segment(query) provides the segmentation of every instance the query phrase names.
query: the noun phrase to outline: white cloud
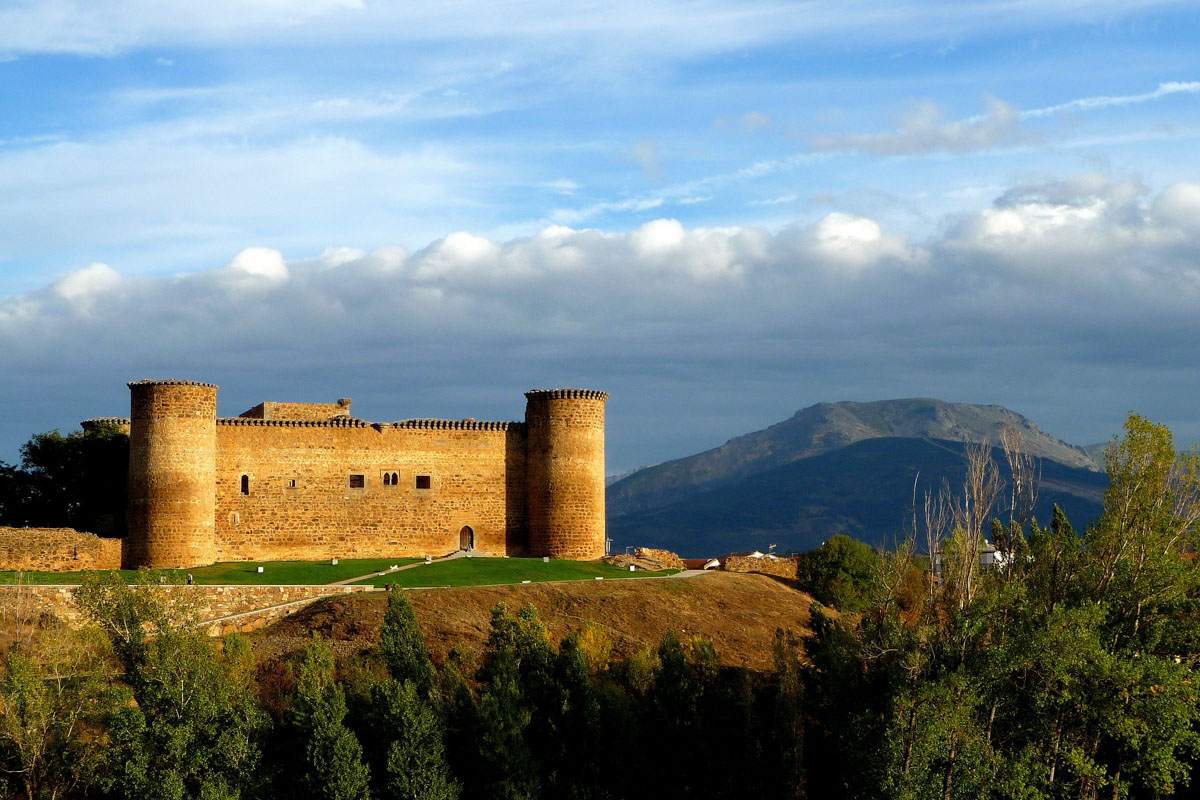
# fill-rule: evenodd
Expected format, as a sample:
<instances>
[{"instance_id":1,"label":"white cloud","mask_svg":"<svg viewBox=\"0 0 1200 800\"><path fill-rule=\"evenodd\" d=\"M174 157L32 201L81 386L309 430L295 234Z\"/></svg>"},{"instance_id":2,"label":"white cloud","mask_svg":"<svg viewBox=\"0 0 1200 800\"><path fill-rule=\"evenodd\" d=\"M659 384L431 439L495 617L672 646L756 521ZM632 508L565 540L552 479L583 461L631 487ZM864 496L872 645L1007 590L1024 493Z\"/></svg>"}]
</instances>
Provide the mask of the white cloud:
<instances>
[{"instance_id":1,"label":"white cloud","mask_svg":"<svg viewBox=\"0 0 1200 800\"><path fill-rule=\"evenodd\" d=\"M277 250L261 247L249 247L237 253L226 266L225 270L233 275L261 279L274 284L288 280L289 270L283 259L282 253Z\"/></svg>"},{"instance_id":2,"label":"white cloud","mask_svg":"<svg viewBox=\"0 0 1200 800\"><path fill-rule=\"evenodd\" d=\"M900 117L896 131L887 133L827 135L814 137L812 145L820 151L860 151L878 155L896 155L942 151L965 153L989 149L999 146L1027 143L1039 140L1039 135L1023 128L1020 122L1020 112L1014 107L996 98L988 98L986 115L968 120L947 120L943 109L931 101L925 101Z\"/></svg>"},{"instance_id":3,"label":"white cloud","mask_svg":"<svg viewBox=\"0 0 1200 800\"><path fill-rule=\"evenodd\" d=\"M945 222L933 238L913 243L874 218L835 211L815 222L772 233L753 227L693 227L672 219L656 219L626 233L548 225L534 235L501 241L459 231L411 254L395 245L372 251L333 246L310 258L287 260L271 247L241 251L224 267L173 277L121 278L111 266L91 265L38 290L0 300L0 401L11 410L0 431L14 447L42 423L52 397L67 421L121 411L123 380L149 374L196 376L221 383L224 401L242 408L264 399L348 394L376 400L362 412L377 419L436 413L511 418L521 390L537 385L582 385L613 389L612 452L636 451L664 425L664 396L681 419L728 401L733 385L757 402L772 397L794 411L801 386L811 400L921 393L1002 403L1019 386L1036 399L1047 381L1066 381L1093 408L1156 410L1170 375L1172 396L1194 397L1200 390L1194 343L1200 335L1200 214L1200 186L1183 182L1150 197L1138 181L1083 176L1012 187L987 207Z\"/></svg>"},{"instance_id":4,"label":"white cloud","mask_svg":"<svg viewBox=\"0 0 1200 800\"><path fill-rule=\"evenodd\" d=\"M1165 223L1178 226L1195 228L1200 225L1200 184L1189 182L1179 182L1167 187L1156 199L1153 206L1154 215Z\"/></svg>"},{"instance_id":5,"label":"white cloud","mask_svg":"<svg viewBox=\"0 0 1200 800\"><path fill-rule=\"evenodd\" d=\"M1144 103L1160 99L1167 96L1178 94L1193 94L1200 93L1200 82L1185 82L1175 81L1161 83L1152 91L1133 95L1097 96L1075 99L1064 103L1037 109L1028 109L1020 113L1023 118L1030 118L1048 116L1070 111L1081 111L1101 108Z\"/></svg>"},{"instance_id":6,"label":"white cloud","mask_svg":"<svg viewBox=\"0 0 1200 800\"><path fill-rule=\"evenodd\" d=\"M1068 3L1013 3L1007 0L900 2L877 1L848 4L826 0L797 5L773 0L705 0L696 4L667 0L620 0L607 4L548 5L541 2L498 3L470 0L450 4L324 0L221 0L163 3L152 0L45 0L41 2L11 3L0 9L0 53L56 52L106 54L133 48L248 43L260 46L279 43L400 43L432 38L493 42L502 37L553 43L569 39L595 46L608 46L628 60L631 50L643 57L719 52L788 39L827 41L839 35L869 42L942 41L1001 27L1014 32L1041 26L1119 18L1164 5L1162 0L1085 0Z\"/></svg>"},{"instance_id":7,"label":"white cloud","mask_svg":"<svg viewBox=\"0 0 1200 800\"><path fill-rule=\"evenodd\" d=\"M98 296L117 288L121 281L120 273L105 264L96 262L86 267L68 274L54 283L53 288L54 292L67 301L86 311L90 309Z\"/></svg>"}]
</instances>

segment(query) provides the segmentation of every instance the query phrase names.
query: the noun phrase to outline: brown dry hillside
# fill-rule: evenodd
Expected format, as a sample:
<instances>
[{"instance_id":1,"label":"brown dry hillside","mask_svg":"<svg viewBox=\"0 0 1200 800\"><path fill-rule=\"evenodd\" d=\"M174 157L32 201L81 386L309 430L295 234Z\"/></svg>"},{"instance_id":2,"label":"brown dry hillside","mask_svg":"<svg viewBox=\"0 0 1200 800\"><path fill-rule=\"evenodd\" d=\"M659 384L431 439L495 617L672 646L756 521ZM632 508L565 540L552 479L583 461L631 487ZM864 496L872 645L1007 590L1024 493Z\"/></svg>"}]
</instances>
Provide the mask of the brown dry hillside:
<instances>
[{"instance_id":1,"label":"brown dry hillside","mask_svg":"<svg viewBox=\"0 0 1200 800\"><path fill-rule=\"evenodd\" d=\"M598 581L409 591L428 648L439 662L454 646L465 652L480 653L488 633L491 608L503 601L514 612L526 603L534 603L554 642L590 621L610 630L618 653L624 655L656 644L670 628L687 637L698 634L712 639L722 663L766 670L772 667L772 643L776 628L787 628L806 635L812 597L766 575L713 572L685 579ZM377 645L387 596L373 593L340 597L311 606L254 635L256 652L267 658L297 649L315 631L344 655Z\"/></svg>"}]
</instances>

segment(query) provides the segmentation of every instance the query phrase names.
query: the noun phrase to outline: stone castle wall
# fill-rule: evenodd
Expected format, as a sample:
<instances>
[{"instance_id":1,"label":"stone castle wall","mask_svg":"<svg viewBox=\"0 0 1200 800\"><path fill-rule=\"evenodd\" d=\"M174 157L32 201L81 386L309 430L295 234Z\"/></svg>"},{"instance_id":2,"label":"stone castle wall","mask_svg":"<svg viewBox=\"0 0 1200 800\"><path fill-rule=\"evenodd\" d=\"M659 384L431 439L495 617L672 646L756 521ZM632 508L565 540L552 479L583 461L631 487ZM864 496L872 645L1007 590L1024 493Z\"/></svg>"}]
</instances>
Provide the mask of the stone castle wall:
<instances>
[{"instance_id":1,"label":"stone castle wall","mask_svg":"<svg viewBox=\"0 0 1200 800\"><path fill-rule=\"evenodd\" d=\"M605 553L605 405L608 393L590 390L562 389L527 392L529 544L531 552L552 557L586 560L601 558Z\"/></svg>"},{"instance_id":2,"label":"stone castle wall","mask_svg":"<svg viewBox=\"0 0 1200 800\"><path fill-rule=\"evenodd\" d=\"M604 433L607 393L579 388L528 391L525 423L434 420L370 423L349 416L350 399L334 403L263 403L234 418L216 418L217 386L193 381L164 380L131 382L131 417L102 419L129 427L130 442L128 534L123 566L192 567L224 560L281 560L439 555L467 546L483 554L584 559L601 558L606 550Z\"/></svg>"},{"instance_id":3,"label":"stone castle wall","mask_svg":"<svg viewBox=\"0 0 1200 800\"><path fill-rule=\"evenodd\" d=\"M131 411L128 528L129 543L125 553L126 566L152 565L185 567L212 563L217 560L214 524L217 386L191 381L140 381L131 383Z\"/></svg>"},{"instance_id":4,"label":"stone castle wall","mask_svg":"<svg viewBox=\"0 0 1200 800\"><path fill-rule=\"evenodd\" d=\"M42 571L106 570L120 568L122 540L102 537L68 528L22 528L0 527L0 569Z\"/></svg>"},{"instance_id":5,"label":"stone castle wall","mask_svg":"<svg viewBox=\"0 0 1200 800\"><path fill-rule=\"evenodd\" d=\"M333 403L262 402L239 416L243 418L277 420L312 421L325 421L335 417L349 417L351 402L348 398Z\"/></svg>"},{"instance_id":6,"label":"stone castle wall","mask_svg":"<svg viewBox=\"0 0 1200 800\"><path fill-rule=\"evenodd\" d=\"M525 454L524 426L518 423L418 421L373 425L354 420L324 422L275 422L236 418L217 421L216 512L217 560L299 559L441 555L459 549L462 529L467 526L475 550L487 555L523 555L526 547ZM428 488L418 488L418 476L428 479Z\"/></svg>"}]
</instances>

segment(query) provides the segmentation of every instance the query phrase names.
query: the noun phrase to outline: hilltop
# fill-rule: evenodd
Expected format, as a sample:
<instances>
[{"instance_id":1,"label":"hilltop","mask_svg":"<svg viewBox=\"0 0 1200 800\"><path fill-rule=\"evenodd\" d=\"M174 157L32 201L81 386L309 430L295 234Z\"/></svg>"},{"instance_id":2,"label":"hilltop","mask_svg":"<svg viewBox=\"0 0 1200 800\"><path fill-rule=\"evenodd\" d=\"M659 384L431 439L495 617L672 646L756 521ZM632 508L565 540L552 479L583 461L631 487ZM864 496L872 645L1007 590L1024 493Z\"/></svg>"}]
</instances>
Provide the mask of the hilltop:
<instances>
[{"instance_id":1,"label":"hilltop","mask_svg":"<svg viewBox=\"0 0 1200 800\"><path fill-rule=\"evenodd\" d=\"M1045 434L1032 420L1001 406L952 403L926 398L863 402L817 403L766 429L733 438L718 448L637 471L608 487L608 532L618 550L628 545L664 547L688 556L707 556L777 545L781 551L810 549L837 532L874 544L894 544L909 523L914 481L920 474L919 491L938 487L945 478L952 487L962 483L964 445L968 442L999 443L1000 432L1006 427L1016 433L1022 449L1038 459L1043 473L1041 500L1035 514L1046 521L1057 502L1081 528L1098 513L1107 477L1089 452ZM1006 472L1003 455L997 448L993 454L1002 472Z\"/></svg>"},{"instance_id":2,"label":"hilltop","mask_svg":"<svg viewBox=\"0 0 1200 800\"><path fill-rule=\"evenodd\" d=\"M491 609L501 601L514 611L527 603L534 604L555 643L589 621L610 633L617 653L624 656L647 647L656 647L664 634L671 629L686 637L696 633L712 639L722 663L766 670L772 667L772 645L775 628L787 628L806 635L812 597L779 580L765 575L711 572L690 578L606 581L419 590L409 591L423 635L436 660L443 660L452 647L473 654L481 653L488 634ZM343 655L378 645L387 595L371 593L345 596L315 604L253 635L257 653L268 657L297 649L316 631Z\"/></svg>"},{"instance_id":3,"label":"hilltop","mask_svg":"<svg viewBox=\"0 0 1200 800\"><path fill-rule=\"evenodd\" d=\"M930 398L912 398L861 403L855 402L821 403L802 409L788 419L761 430L730 439L724 445L704 452L645 468L614 482L606 493L610 518L668 505L699 490L711 488L810 457L833 451L867 439L886 438L926 438L962 442L999 442L999 433L1005 426L1015 431L1026 453L1079 469L1099 470L1098 464L1085 450L1044 434L1032 420L1001 406L952 403Z\"/></svg>"}]
</instances>

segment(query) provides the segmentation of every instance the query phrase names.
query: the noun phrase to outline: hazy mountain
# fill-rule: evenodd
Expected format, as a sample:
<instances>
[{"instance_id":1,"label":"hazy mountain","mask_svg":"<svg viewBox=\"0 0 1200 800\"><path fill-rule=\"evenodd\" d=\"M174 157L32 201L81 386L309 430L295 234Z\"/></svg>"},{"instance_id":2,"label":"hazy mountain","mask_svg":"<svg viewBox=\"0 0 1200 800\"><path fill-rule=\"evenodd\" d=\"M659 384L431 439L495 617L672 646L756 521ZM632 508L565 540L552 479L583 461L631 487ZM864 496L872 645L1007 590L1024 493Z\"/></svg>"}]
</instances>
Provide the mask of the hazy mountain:
<instances>
[{"instance_id":1,"label":"hazy mountain","mask_svg":"<svg viewBox=\"0 0 1200 800\"><path fill-rule=\"evenodd\" d=\"M1102 469L1105 463L1105 454L1111 442L1111 440L1084 446L1083 449L1096 463Z\"/></svg>"},{"instance_id":2,"label":"hazy mountain","mask_svg":"<svg viewBox=\"0 0 1200 800\"><path fill-rule=\"evenodd\" d=\"M777 468L836 451L865 440L889 438L927 439L999 443L1000 430L1008 426L1018 434L1024 450L1033 455L1084 471L1100 469L1088 452L1043 433L1031 420L1001 406L952 403L926 398L862 402L821 403L798 411L793 417L762 430L731 439L720 447L699 454L641 469L607 487L609 520L675 503L704 491L732 484ZM857 477L868 481L873 479L869 472Z\"/></svg>"},{"instance_id":3,"label":"hazy mountain","mask_svg":"<svg viewBox=\"0 0 1200 800\"><path fill-rule=\"evenodd\" d=\"M692 558L776 546L779 552L810 550L835 533L843 533L875 545L894 545L910 526L914 480L919 472L919 493L948 479L952 487L961 486L964 473L963 443L929 438L871 437L849 445L756 472L708 489L693 489L686 498L658 507L609 518L608 531L618 553L627 545L663 547ZM1054 504L1060 505L1080 532L1099 514L1108 476L1093 469L1073 467L1042 458L1042 482L1036 517L1047 524ZM1006 480L1009 474L1001 451L992 452ZM994 515L1004 517L1004 511L998 508Z\"/></svg>"}]
</instances>

